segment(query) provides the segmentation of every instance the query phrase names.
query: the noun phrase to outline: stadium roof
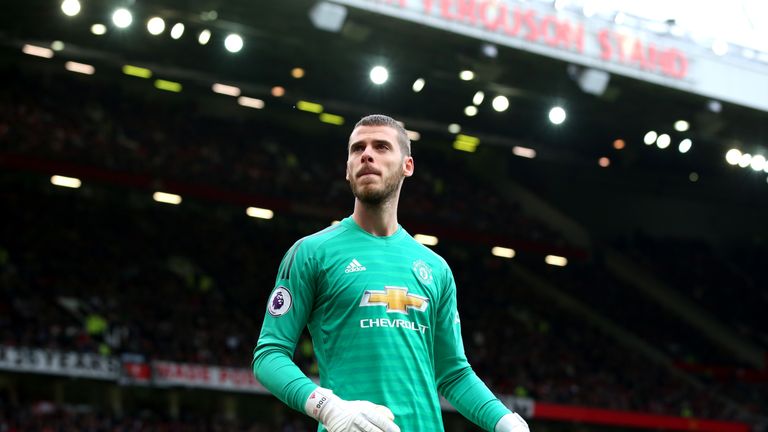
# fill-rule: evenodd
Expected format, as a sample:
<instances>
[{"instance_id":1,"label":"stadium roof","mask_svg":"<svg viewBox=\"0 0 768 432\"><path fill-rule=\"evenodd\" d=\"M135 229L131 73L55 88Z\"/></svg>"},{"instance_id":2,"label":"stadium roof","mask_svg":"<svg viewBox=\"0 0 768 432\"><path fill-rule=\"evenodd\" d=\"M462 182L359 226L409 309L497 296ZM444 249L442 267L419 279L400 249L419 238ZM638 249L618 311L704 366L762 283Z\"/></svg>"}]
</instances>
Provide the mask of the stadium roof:
<instances>
[{"instance_id":1,"label":"stadium roof","mask_svg":"<svg viewBox=\"0 0 768 432\"><path fill-rule=\"evenodd\" d=\"M743 192L747 180L758 195L768 189L764 175L738 171L725 163L724 155L731 146L755 154L768 154L768 113L721 102L719 113L707 98L612 74L607 89L600 97L582 92L566 62L498 45L496 56L489 56L482 41L350 8L339 33L320 30L312 24L308 12L317 2L308 0L256 2L245 0L163 0L124 2L82 0L82 11L75 17L64 16L57 0L34 0L9 3L1 18L2 62L37 62L61 71L64 58L94 65L102 79L127 79L119 71L125 63L147 67L158 75L185 84L183 93L208 92L213 81L241 87L244 94L266 100L265 114L276 107L275 121L290 123L292 127L315 128L325 127L312 116L288 116L299 99L321 103L325 110L351 121L369 112L384 112L404 120L408 128L419 131L425 141L452 143L454 134L448 131L448 124L460 124L462 133L480 138L481 147L509 155L515 144L535 149L539 160L548 161L566 170L598 168L598 158L608 156L624 169L642 173L666 173L688 179L690 171L707 172ZM64 42L65 49L56 55L60 60L46 61L21 55L19 48L25 43L48 46L55 40ZM133 26L117 30L109 21L114 8L127 5L134 13ZM664 151L643 144L643 137L650 130L671 135L672 145ZM147 32L145 20L154 15L165 17L168 26L164 34L154 37ZM225 51L222 41L228 33L239 33L246 42L242 51L235 54ZM382 86L373 85L367 76L374 65L387 66L390 80ZM551 125L546 113L557 104L567 109L567 120L560 126ZM486 94L476 116L469 117L464 114L478 90ZM499 113L490 108L494 95L506 95L510 101L509 110ZM185 35L174 41L167 34L175 22L185 23ZM677 144L686 137L693 140L693 149L684 155L677 152ZM202 29L211 29L213 39L205 46L196 39ZM102 22L110 29L103 37L92 34L91 25ZM689 132L676 132L672 126L678 119L691 123ZM283 86L287 92L283 98L270 97L272 86ZM422 77L427 85L418 94L412 90L412 83ZM291 78L291 69L301 66L307 73L302 79ZM473 70L475 78L467 81L458 78L461 70ZM620 152L612 148L616 138L626 141L626 148ZM650 12L625 6L636 14ZM744 7L756 7L753 3L744 2Z\"/></svg>"}]
</instances>

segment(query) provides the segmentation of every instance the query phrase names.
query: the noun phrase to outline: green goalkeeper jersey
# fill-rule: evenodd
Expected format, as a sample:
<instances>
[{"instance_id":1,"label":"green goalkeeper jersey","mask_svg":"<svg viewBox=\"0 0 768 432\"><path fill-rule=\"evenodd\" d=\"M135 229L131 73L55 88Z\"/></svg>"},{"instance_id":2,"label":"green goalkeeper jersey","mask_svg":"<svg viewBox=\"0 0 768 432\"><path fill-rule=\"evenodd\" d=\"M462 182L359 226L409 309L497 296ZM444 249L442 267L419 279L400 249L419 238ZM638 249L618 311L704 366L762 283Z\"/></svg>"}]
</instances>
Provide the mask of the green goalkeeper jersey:
<instances>
[{"instance_id":1,"label":"green goalkeeper jersey","mask_svg":"<svg viewBox=\"0 0 768 432\"><path fill-rule=\"evenodd\" d=\"M446 262L438 255L416 241L401 227L391 236L377 237L363 230L349 217L340 223L296 242L282 260L274 288L269 298L263 326L254 355L254 372L265 387L290 406L303 412L305 402L316 385L300 372L291 359L298 339L305 326L309 328L319 368L321 385L345 400L366 400L389 407L395 415L395 421L403 432L422 432L443 431L439 391L465 416L486 430L492 430L498 419L509 412L475 375L465 357L461 336L454 278Z\"/></svg>"}]
</instances>

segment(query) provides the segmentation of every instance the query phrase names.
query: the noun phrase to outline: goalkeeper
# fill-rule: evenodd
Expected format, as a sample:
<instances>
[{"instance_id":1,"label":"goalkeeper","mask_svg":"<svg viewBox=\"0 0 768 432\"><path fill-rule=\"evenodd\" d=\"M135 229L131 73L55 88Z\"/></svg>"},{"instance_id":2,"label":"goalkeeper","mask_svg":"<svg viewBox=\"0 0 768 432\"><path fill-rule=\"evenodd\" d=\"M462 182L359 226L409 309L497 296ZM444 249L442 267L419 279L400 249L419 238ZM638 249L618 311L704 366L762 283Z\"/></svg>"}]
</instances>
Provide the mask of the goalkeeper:
<instances>
[{"instance_id":1,"label":"goalkeeper","mask_svg":"<svg viewBox=\"0 0 768 432\"><path fill-rule=\"evenodd\" d=\"M443 395L461 414L488 432L528 432L528 427L519 415L511 412L492 394L471 368L464 353L456 297L456 287L450 268L441 257L417 242L397 222L397 209L402 182L415 171L407 132L391 117L370 114L355 125L349 140L345 175L355 197L353 214L339 223L296 242L285 255L279 268L275 286L269 298L263 326L254 352L253 369L256 377L269 391L294 409L305 412L320 422L319 431L414 432L444 431L438 393ZM320 371L320 387L306 377L292 361L292 355L301 332L306 325L311 335Z\"/></svg>"}]
</instances>

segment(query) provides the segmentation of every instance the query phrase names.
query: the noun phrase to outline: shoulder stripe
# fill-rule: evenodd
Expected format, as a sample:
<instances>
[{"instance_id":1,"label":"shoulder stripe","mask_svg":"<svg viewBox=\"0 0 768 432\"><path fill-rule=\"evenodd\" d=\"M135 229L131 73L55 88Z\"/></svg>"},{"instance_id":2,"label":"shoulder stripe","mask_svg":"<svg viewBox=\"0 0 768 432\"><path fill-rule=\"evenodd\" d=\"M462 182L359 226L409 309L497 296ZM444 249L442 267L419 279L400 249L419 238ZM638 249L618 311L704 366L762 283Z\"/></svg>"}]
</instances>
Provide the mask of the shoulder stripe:
<instances>
[{"instance_id":1,"label":"shoulder stripe","mask_svg":"<svg viewBox=\"0 0 768 432\"><path fill-rule=\"evenodd\" d=\"M286 265L283 270L280 279L288 280L290 275L290 271L299 248L304 239L301 239L294 245L290 253L290 257Z\"/></svg>"},{"instance_id":2,"label":"shoulder stripe","mask_svg":"<svg viewBox=\"0 0 768 432\"><path fill-rule=\"evenodd\" d=\"M327 227L316 233L310 235L304 238L306 238L315 237L320 235L329 233L334 231L340 228L342 228L342 224L338 224Z\"/></svg>"},{"instance_id":3,"label":"shoulder stripe","mask_svg":"<svg viewBox=\"0 0 768 432\"><path fill-rule=\"evenodd\" d=\"M280 279L288 280L290 276L290 272L300 245L302 244L304 240L321 235L329 233L336 230L342 226L339 224L326 228L318 232L298 240L290 252L290 257L280 276Z\"/></svg>"}]
</instances>

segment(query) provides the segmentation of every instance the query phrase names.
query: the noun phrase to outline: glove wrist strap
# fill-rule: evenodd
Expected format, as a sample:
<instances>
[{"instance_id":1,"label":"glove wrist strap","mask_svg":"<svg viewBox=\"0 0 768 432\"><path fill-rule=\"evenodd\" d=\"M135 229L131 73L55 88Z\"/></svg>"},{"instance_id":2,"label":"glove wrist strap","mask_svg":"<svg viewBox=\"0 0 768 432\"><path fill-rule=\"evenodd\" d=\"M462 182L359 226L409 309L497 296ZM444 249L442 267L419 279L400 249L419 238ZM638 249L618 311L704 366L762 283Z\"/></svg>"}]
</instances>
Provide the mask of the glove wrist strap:
<instances>
[{"instance_id":1,"label":"glove wrist strap","mask_svg":"<svg viewBox=\"0 0 768 432\"><path fill-rule=\"evenodd\" d=\"M336 397L331 390L320 387L317 387L309 396L305 404L305 411L309 416L322 423L321 417L328 405Z\"/></svg>"}]
</instances>

